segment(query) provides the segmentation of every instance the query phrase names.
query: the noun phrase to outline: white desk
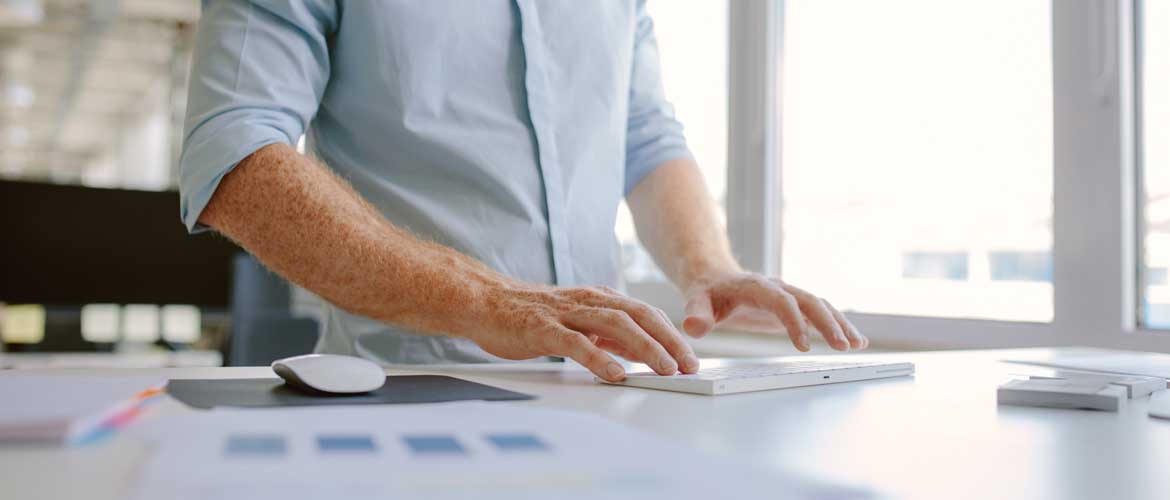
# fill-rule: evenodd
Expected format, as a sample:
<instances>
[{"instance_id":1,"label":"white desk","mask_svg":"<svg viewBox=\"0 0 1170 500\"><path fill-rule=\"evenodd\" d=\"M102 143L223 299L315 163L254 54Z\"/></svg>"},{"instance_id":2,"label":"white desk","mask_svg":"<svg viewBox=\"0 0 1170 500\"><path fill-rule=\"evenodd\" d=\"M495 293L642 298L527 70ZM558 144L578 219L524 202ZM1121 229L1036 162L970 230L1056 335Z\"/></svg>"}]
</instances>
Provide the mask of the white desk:
<instances>
[{"instance_id":1,"label":"white desk","mask_svg":"<svg viewBox=\"0 0 1170 500\"><path fill-rule=\"evenodd\" d=\"M597 413L710 452L796 470L818 477L867 485L896 498L946 499L965 498L1121 499L1170 498L1170 422L1148 418L1145 400L1135 400L1117 413L996 406L995 388L1008 374L1028 372L1032 368L995 361L1047 352L1043 350L1012 350L863 355L869 357L912 361L918 365L915 377L714 397L595 385L588 374L559 364L507 365L433 369L418 371L392 370L388 373L443 373L540 396L536 401L516 403ZM6 500L46 498L119 498L133 479L134 469L146 456L146 446L123 436L94 446L77 449L0 447L0 496ZM176 378L245 377L270 376L268 368L185 368L134 370ZM189 410L171 399L155 406L151 419ZM107 373L111 370L39 370L43 373ZM1170 398L1170 390L1155 395Z\"/></svg>"}]
</instances>

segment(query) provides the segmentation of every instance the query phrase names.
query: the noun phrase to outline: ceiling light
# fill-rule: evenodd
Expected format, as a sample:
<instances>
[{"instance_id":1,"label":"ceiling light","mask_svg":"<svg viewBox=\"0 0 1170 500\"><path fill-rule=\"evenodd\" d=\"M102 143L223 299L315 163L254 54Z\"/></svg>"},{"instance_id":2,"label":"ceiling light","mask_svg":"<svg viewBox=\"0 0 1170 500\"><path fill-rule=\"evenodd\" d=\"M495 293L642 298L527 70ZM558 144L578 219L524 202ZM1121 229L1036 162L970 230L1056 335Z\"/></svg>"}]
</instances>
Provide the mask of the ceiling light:
<instances>
[{"instance_id":1,"label":"ceiling light","mask_svg":"<svg viewBox=\"0 0 1170 500\"><path fill-rule=\"evenodd\" d=\"M0 27L25 27L38 24L44 19L44 10L40 0L0 0Z\"/></svg>"},{"instance_id":2,"label":"ceiling light","mask_svg":"<svg viewBox=\"0 0 1170 500\"><path fill-rule=\"evenodd\" d=\"M32 89L27 85L11 82L0 85L0 105L13 108L26 109L32 106L35 99L35 95Z\"/></svg>"},{"instance_id":3,"label":"ceiling light","mask_svg":"<svg viewBox=\"0 0 1170 500\"><path fill-rule=\"evenodd\" d=\"M122 321L123 338L128 341L143 343L150 343L159 339L160 335L159 309L158 305L142 304L131 304L123 307Z\"/></svg>"},{"instance_id":4,"label":"ceiling light","mask_svg":"<svg viewBox=\"0 0 1170 500\"><path fill-rule=\"evenodd\" d=\"M27 127L17 126L9 126L4 129L3 140L4 144L13 147L22 147L28 145L31 141L31 133Z\"/></svg>"},{"instance_id":5,"label":"ceiling light","mask_svg":"<svg viewBox=\"0 0 1170 500\"><path fill-rule=\"evenodd\" d=\"M41 342L44 336L46 317L45 307L39 305L10 305L0 309L0 339L7 343L14 344L18 343L29 344L35 344Z\"/></svg>"},{"instance_id":6,"label":"ceiling light","mask_svg":"<svg viewBox=\"0 0 1170 500\"><path fill-rule=\"evenodd\" d=\"M90 342L112 343L118 341L120 334L121 306L114 304L89 304L82 307L81 312L81 334L83 339Z\"/></svg>"}]
</instances>

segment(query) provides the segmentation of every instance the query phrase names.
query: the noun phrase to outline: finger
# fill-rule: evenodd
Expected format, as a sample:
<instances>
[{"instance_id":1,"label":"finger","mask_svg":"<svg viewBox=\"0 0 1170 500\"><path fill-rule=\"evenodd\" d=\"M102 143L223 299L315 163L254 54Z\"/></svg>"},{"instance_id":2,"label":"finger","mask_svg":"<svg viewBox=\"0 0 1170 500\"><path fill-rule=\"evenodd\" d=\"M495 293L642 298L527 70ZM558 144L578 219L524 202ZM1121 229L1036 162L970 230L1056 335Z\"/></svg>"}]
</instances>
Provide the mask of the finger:
<instances>
[{"instance_id":1,"label":"finger","mask_svg":"<svg viewBox=\"0 0 1170 500\"><path fill-rule=\"evenodd\" d=\"M773 287L764 286L754 289L755 306L768 310L776 316L779 321L783 324L789 335L790 339L798 350L806 352L810 349L807 333L807 326L795 297L777 286Z\"/></svg>"},{"instance_id":2,"label":"finger","mask_svg":"<svg viewBox=\"0 0 1170 500\"><path fill-rule=\"evenodd\" d=\"M633 353L616 342L608 339L600 338L594 344L599 348L628 360L637 362L637 356Z\"/></svg>"},{"instance_id":3,"label":"finger","mask_svg":"<svg viewBox=\"0 0 1170 500\"><path fill-rule=\"evenodd\" d=\"M672 357L680 371L684 373L695 373L699 367L699 362L691 347L661 311L645 304L631 299L626 299L622 304L622 308L642 329L648 333L663 346Z\"/></svg>"},{"instance_id":4,"label":"finger","mask_svg":"<svg viewBox=\"0 0 1170 500\"><path fill-rule=\"evenodd\" d=\"M848 351L850 347L849 342L845 335L844 331L826 305L821 299L806 291L790 285L781 285L784 289L796 298L801 310L813 325L822 335L833 349L843 351Z\"/></svg>"},{"instance_id":5,"label":"finger","mask_svg":"<svg viewBox=\"0 0 1170 500\"><path fill-rule=\"evenodd\" d=\"M687 342L685 338L681 338L687 345L691 353L694 357L693 369L685 373L697 373L701 368L701 362L694 351L693 347ZM675 327L675 331L682 332L680 330L665 311L659 308L655 308L659 315L665 323Z\"/></svg>"},{"instance_id":6,"label":"finger","mask_svg":"<svg viewBox=\"0 0 1170 500\"><path fill-rule=\"evenodd\" d=\"M838 323L844 331L849 341L851 347L855 349L864 349L868 347L869 343L868 339L838 310L827 301L824 301L826 305Z\"/></svg>"},{"instance_id":7,"label":"finger","mask_svg":"<svg viewBox=\"0 0 1170 500\"><path fill-rule=\"evenodd\" d=\"M694 295L688 301L685 308L686 316L683 323L683 328L691 337L700 338L709 333L714 327L715 322L713 308L710 296L708 292L705 291Z\"/></svg>"},{"instance_id":8,"label":"finger","mask_svg":"<svg viewBox=\"0 0 1170 500\"><path fill-rule=\"evenodd\" d=\"M625 377L625 371L619 363L590 341L583 335L565 328L552 336L552 352L559 355L572 359L588 369L598 377L611 382L622 381Z\"/></svg>"},{"instance_id":9,"label":"finger","mask_svg":"<svg viewBox=\"0 0 1170 500\"><path fill-rule=\"evenodd\" d=\"M635 356L634 360L645 363L661 375L674 375L678 369L678 364L662 345L633 320L625 311L618 309L606 309L594 308L567 315L562 322L566 326L573 330L590 333L618 342Z\"/></svg>"}]
</instances>

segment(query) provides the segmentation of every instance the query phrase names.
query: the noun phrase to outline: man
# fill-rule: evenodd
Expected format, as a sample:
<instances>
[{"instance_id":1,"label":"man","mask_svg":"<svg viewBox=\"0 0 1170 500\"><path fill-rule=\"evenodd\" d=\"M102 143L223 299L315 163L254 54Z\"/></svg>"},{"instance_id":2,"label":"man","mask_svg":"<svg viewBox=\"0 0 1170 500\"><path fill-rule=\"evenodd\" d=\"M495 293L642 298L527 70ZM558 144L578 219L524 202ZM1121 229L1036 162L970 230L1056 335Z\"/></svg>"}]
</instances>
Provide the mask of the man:
<instances>
[{"instance_id":1,"label":"man","mask_svg":"<svg viewBox=\"0 0 1170 500\"><path fill-rule=\"evenodd\" d=\"M649 364L658 374L693 373L700 366L690 347L662 311L620 294L620 252L613 230L619 200L628 199L640 238L688 300L684 331L699 338L719 324L787 332L798 349L807 350L809 330L816 329L835 349L864 348L868 341L829 303L784 282L743 271L733 258L710 197L662 91L653 28L643 2L583 2L574 0L382 1L306 0L206 0L191 79L181 177L182 217L192 232L210 227L235 240L279 274L319 294L330 303L318 351L354 354L386 362L481 362L555 355L572 358L608 381L626 376L611 354ZM300 155L292 146L303 133L316 160Z\"/></svg>"}]
</instances>

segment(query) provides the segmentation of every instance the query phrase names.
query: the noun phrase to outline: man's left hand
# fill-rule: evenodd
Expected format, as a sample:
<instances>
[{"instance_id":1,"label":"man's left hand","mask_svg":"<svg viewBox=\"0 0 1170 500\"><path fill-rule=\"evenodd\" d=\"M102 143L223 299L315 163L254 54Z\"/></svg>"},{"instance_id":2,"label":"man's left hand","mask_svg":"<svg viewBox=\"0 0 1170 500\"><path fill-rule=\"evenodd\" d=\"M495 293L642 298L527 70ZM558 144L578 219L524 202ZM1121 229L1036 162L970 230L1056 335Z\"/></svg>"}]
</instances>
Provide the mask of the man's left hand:
<instances>
[{"instance_id":1,"label":"man's left hand","mask_svg":"<svg viewBox=\"0 0 1170 500\"><path fill-rule=\"evenodd\" d=\"M832 348L841 351L866 348L870 342L842 314L826 301L808 292L779 280L752 273L736 272L694 281L686 291L686 317L682 328L695 339L704 336L718 326L739 330L770 332L786 332L797 349L808 352L810 330L814 329L820 333Z\"/></svg>"}]
</instances>

